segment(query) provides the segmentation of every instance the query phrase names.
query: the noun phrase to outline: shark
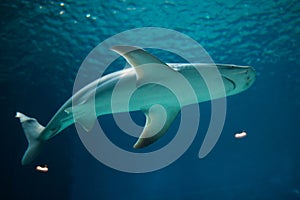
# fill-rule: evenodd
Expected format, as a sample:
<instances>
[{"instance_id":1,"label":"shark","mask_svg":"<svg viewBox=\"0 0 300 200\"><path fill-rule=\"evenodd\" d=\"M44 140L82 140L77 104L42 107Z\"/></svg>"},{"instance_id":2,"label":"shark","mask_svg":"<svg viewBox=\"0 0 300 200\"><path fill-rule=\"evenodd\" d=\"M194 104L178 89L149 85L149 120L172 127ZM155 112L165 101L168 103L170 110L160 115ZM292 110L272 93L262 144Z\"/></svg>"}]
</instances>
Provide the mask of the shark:
<instances>
[{"instance_id":1,"label":"shark","mask_svg":"<svg viewBox=\"0 0 300 200\"><path fill-rule=\"evenodd\" d=\"M109 114L136 111L142 111L146 117L146 121L142 132L133 147L137 149L147 147L159 139L166 133L180 111L182 107L192 104L196 104L207 101L237 94L249 88L255 82L255 71L253 67L249 66L241 66L230 64L189 63L166 63L142 48L131 46L115 46L110 49L123 56L131 67L105 75L85 86L77 92L64 103L52 118L46 126L41 125L35 118L29 117L18 111L15 117L19 119L28 142L28 146L22 158L21 165L27 165L33 162L35 158L39 155L46 141L52 138L74 123L78 123L85 131L89 132L94 126L98 116ZM218 93L218 88L214 88L215 95L212 97L209 92L204 78L199 74L199 70L206 71L213 69L213 65L217 67L219 74L213 73L208 73L208 79L216 79L217 75L221 77L224 86ZM156 82L161 82L161 80L176 87L176 90L183 94L180 103L174 93ZM194 91L194 95L187 93L188 91L183 86L182 79L178 78L178 74L186 80ZM126 98L131 91L133 92L128 105L128 98ZM112 106L112 96L117 95L113 102L114 106ZM114 90L116 86L120 89Z\"/></svg>"}]
</instances>

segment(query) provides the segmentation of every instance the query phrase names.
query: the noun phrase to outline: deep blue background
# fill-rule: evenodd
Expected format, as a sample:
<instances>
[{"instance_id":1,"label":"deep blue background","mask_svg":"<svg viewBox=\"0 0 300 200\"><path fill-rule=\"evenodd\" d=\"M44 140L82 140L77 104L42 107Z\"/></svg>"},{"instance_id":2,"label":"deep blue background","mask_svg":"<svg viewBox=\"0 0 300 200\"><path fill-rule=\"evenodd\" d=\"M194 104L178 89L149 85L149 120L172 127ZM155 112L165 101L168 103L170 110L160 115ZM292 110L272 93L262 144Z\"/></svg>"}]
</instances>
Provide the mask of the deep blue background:
<instances>
[{"instance_id":1,"label":"deep blue background","mask_svg":"<svg viewBox=\"0 0 300 200\"><path fill-rule=\"evenodd\" d=\"M0 43L1 133L1 199L199 199L300 199L300 134L299 130L300 112L300 50L300 0L254 1L233 0L197 1L137 1L122 0L118 1L75 1L67 0L62 7L60 1L0 0ZM257 72L257 79L254 85L244 93L228 98L227 116L224 130L216 146L208 156L200 160L197 155L205 133L205 126L200 128L197 137L187 152L173 164L161 170L145 174L128 174L111 169L101 164L88 153L80 141L73 126L69 128L49 142L45 150L33 165L22 167L20 161L27 144L19 122L14 117L16 110L37 118L41 124L46 124L65 100L71 96L74 79L82 61L93 48L108 37L129 29L147 26L162 27L177 30L189 36L200 43L217 63L230 63L253 66ZM208 123L210 103L202 103L201 107L201 123ZM99 118L111 130L111 134L120 134L113 124L111 118L108 116ZM45 163L49 165L49 172L45 174L35 171L35 165ZM239 141L233 137L234 133L243 129L248 132L248 137ZM170 58L160 57L170 63Z\"/></svg>"}]
</instances>

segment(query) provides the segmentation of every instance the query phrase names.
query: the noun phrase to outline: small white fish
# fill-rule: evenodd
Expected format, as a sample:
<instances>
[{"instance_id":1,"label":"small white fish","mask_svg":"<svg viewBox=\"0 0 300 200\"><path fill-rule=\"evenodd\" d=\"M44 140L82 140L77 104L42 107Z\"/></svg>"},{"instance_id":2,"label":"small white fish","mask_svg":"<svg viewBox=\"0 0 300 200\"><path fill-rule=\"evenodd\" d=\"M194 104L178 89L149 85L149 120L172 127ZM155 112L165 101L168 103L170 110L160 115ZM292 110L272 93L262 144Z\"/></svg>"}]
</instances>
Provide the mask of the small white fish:
<instances>
[{"instance_id":1,"label":"small white fish","mask_svg":"<svg viewBox=\"0 0 300 200\"><path fill-rule=\"evenodd\" d=\"M42 172L46 173L47 171L48 173L48 168L46 164L44 167L38 166L36 166L36 170Z\"/></svg>"},{"instance_id":2,"label":"small white fish","mask_svg":"<svg viewBox=\"0 0 300 200\"><path fill-rule=\"evenodd\" d=\"M242 133L237 133L235 134L235 138L239 139L242 138L246 137L247 135L248 134L244 131L240 132Z\"/></svg>"}]
</instances>

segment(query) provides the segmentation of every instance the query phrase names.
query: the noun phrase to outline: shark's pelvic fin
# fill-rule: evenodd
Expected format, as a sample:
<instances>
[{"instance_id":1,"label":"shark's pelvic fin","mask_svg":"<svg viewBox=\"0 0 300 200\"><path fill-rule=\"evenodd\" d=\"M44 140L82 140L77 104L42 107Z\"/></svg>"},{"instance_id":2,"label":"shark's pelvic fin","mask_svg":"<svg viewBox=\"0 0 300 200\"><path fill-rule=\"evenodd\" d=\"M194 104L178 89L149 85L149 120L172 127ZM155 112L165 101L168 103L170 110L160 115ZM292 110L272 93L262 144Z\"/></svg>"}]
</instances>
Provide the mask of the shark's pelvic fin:
<instances>
[{"instance_id":1,"label":"shark's pelvic fin","mask_svg":"<svg viewBox=\"0 0 300 200\"><path fill-rule=\"evenodd\" d=\"M28 142L28 147L22 159L22 165L26 165L30 163L37 157L41 150L43 145L43 141L39 139L39 137L42 132L45 128L37 122L37 120L33 118L28 117L25 115L19 112L17 112L15 117L20 119L24 132Z\"/></svg>"},{"instance_id":2,"label":"shark's pelvic fin","mask_svg":"<svg viewBox=\"0 0 300 200\"><path fill-rule=\"evenodd\" d=\"M97 117L95 112L94 105L92 101L87 101L86 103L73 106L73 107L66 108L64 111L68 114L71 114L72 112L75 122L77 122L86 132L90 132L94 126L96 122Z\"/></svg>"},{"instance_id":3,"label":"shark's pelvic fin","mask_svg":"<svg viewBox=\"0 0 300 200\"><path fill-rule=\"evenodd\" d=\"M147 146L153 143L164 135L167 131L178 114L180 110L181 109L176 107L168 108L164 108L163 106L159 105L153 105L149 110L145 110L144 112L146 116L146 123L142 133L139 138L137 142L135 143L134 148L142 148Z\"/></svg>"},{"instance_id":4,"label":"shark's pelvic fin","mask_svg":"<svg viewBox=\"0 0 300 200\"><path fill-rule=\"evenodd\" d=\"M161 61L161 60L142 49L136 47L128 46L115 46L111 48L111 49L119 54L124 57L129 64L135 69L137 78L137 86L141 85L145 83L152 82L159 80L161 80L166 77L170 77L173 73L179 73L173 69L165 63Z\"/></svg>"}]
</instances>

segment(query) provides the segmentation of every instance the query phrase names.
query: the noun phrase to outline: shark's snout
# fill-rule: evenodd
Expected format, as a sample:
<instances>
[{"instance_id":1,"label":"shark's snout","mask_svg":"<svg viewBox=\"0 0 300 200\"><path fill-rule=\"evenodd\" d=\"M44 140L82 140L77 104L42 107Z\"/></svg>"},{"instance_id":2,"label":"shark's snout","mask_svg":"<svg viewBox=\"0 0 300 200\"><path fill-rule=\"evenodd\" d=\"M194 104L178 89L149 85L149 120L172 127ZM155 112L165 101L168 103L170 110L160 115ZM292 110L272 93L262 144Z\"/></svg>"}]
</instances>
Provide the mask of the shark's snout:
<instances>
[{"instance_id":1,"label":"shark's snout","mask_svg":"<svg viewBox=\"0 0 300 200\"><path fill-rule=\"evenodd\" d=\"M254 68L249 66L249 67L245 73L245 77L246 81L244 86L246 87L243 89L246 89L250 87L254 82L256 78L256 73L254 69Z\"/></svg>"},{"instance_id":2,"label":"shark's snout","mask_svg":"<svg viewBox=\"0 0 300 200\"><path fill-rule=\"evenodd\" d=\"M233 89L232 93L238 93L247 89L254 83L256 76L256 74L254 68L250 66L246 66L228 65L227 65L218 66L218 67L224 79L228 80L229 81L234 85L234 91Z\"/></svg>"}]
</instances>

